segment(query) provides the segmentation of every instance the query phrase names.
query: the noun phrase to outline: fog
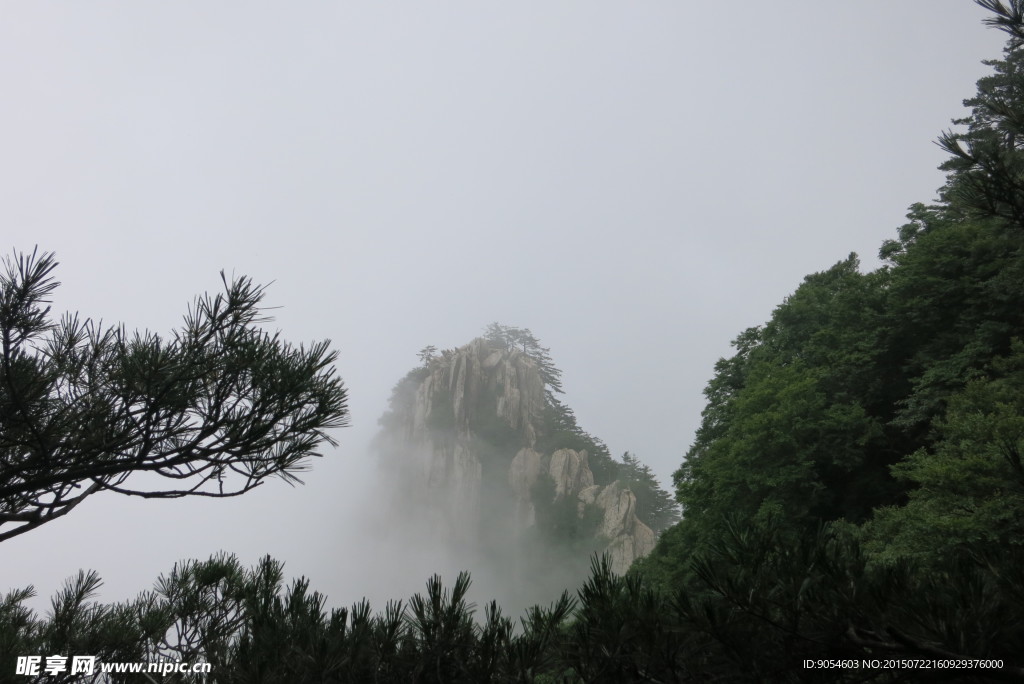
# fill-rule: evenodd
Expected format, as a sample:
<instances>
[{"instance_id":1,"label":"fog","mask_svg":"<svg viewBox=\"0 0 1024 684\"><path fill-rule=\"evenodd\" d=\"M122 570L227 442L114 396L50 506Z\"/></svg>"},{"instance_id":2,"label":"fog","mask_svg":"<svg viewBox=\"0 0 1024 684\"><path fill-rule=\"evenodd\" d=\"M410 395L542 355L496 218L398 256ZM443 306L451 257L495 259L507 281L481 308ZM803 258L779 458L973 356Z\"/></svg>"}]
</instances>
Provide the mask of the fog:
<instances>
[{"instance_id":1,"label":"fog","mask_svg":"<svg viewBox=\"0 0 1024 684\"><path fill-rule=\"evenodd\" d=\"M196 294L218 290L220 269L271 284L267 300L283 338L296 342L331 338L350 395L351 421L295 488L277 479L238 499L152 501L98 495L62 519L0 545L0 590L35 584L40 606L78 568L95 568L106 581L100 599L123 600L148 587L177 561L229 550L249 565L269 553L340 606L366 596L376 606L421 590L428 576L478 562L401 527L381 513L390 483L380 482L371 444L390 391L427 344L450 348L469 342L491 321L531 328L563 371L565 398L583 429L604 440L614 456L633 451L669 486L700 420L703 386L739 331L762 322L806 274L827 268L855 250L870 269L880 242L894 235L911 203L934 198L944 154L931 142L956 116L1002 45L1002 35L980 25L985 12L966 0L835 3L789 0L771 3L592 2L416 5L390 3L10 2L0 7L0 227L3 250L51 250L61 262L53 309L165 333L177 325ZM477 602L504 586L482 564L474 569Z\"/></svg>"}]
</instances>

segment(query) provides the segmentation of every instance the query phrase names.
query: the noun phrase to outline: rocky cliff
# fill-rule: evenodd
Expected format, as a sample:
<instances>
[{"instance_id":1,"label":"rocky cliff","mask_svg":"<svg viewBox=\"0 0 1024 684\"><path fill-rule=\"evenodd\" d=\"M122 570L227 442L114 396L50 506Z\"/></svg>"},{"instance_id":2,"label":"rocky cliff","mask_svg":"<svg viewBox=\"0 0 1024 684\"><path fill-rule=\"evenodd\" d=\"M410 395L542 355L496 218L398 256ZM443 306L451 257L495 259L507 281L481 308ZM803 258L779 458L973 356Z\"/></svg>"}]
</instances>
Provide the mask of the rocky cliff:
<instances>
[{"instance_id":1,"label":"rocky cliff","mask_svg":"<svg viewBox=\"0 0 1024 684\"><path fill-rule=\"evenodd\" d=\"M595 507L600 512L600 522L595 531L604 545L603 552L609 555L614 572L624 573L634 560L647 554L654 548L656 537L654 532L636 516L636 495L617 481L605 486L594 484L594 476L587 464L588 452L569 449L559 449L547 457L531 449L521 449L509 466L509 482L517 498L517 516L523 526L533 525L536 520L535 509L532 499L534 489L542 473L546 472L554 484L554 504L564 499L575 502L577 515L583 519L589 506Z\"/></svg>"},{"instance_id":2,"label":"rocky cliff","mask_svg":"<svg viewBox=\"0 0 1024 684\"><path fill-rule=\"evenodd\" d=\"M400 505L451 540L464 544L514 545L544 538L548 544L562 541L586 554L595 549L609 554L614 571L621 573L653 548L656 534L637 515L637 498L627 485L608 478L606 466L599 481L589 462L590 454L579 446L579 430L565 429L565 410L553 397L550 379L557 373L535 340L494 336L474 340L461 348L423 355L424 366L411 372L395 389L390 412L382 419L381 446L394 475L401 480Z\"/></svg>"}]
</instances>

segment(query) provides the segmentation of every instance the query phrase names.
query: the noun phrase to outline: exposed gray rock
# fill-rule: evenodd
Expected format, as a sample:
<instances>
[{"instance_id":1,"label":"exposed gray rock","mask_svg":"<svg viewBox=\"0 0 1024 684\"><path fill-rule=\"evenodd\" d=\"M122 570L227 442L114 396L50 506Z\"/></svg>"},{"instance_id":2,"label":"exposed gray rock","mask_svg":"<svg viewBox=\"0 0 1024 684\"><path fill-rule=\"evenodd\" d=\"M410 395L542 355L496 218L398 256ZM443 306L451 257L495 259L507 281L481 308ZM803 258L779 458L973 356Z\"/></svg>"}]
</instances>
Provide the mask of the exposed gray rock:
<instances>
[{"instance_id":1,"label":"exposed gray rock","mask_svg":"<svg viewBox=\"0 0 1024 684\"><path fill-rule=\"evenodd\" d=\"M577 496L580 516L584 514L587 505L597 506L603 513L598 533L609 542L605 550L610 555L612 570L620 574L625 572L634 560L648 554L655 546L656 534L636 517L636 499L634 493L619 482L614 482L607 486L592 485L581 490Z\"/></svg>"},{"instance_id":2,"label":"exposed gray rock","mask_svg":"<svg viewBox=\"0 0 1024 684\"><path fill-rule=\"evenodd\" d=\"M516 520L523 527L529 527L535 523L535 513L532 499L533 489L541 472L542 466L542 457L540 453L528 448L520 449L509 466L509 483L516 497Z\"/></svg>"},{"instance_id":3,"label":"exposed gray rock","mask_svg":"<svg viewBox=\"0 0 1024 684\"><path fill-rule=\"evenodd\" d=\"M533 449L525 448L519 450L509 466L509 483L518 498L525 500L530 500L532 490L541 471L542 463L542 455Z\"/></svg>"},{"instance_id":4,"label":"exposed gray rock","mask_svg":"<svg viewBox=\"0 0 1024 684\"><path fill-rule=\"evenodd\" d=\"M461 348L447 351L430 362L411 397L411 403L394 421L389 435L392 451L404 461L394 467L406 481L400 491L411 514L433 521L451 539L470 544L482 534L495 534L494 530L480 530L483 491L495 492L485 487L478 426L499 420L517 435L518 444L526 446L504 456L490 452L487 463L493 478L506 468L511 532L523 532L535 523L536 513L533 499L539 479L545 474L554 481L555 499L577 500L581 516L589 505L603 510L599 533L607 542L613 570L622 574L634 560L653 550L655 534L636 517L636 496L619 482L603 487L596 485L586 452L560 448L547 456L536 449L537 431L545 405L544 385L537 362L518 349L496 349L480 338Z\"/></svg>"},{"instance_id":5,"label":"exposed gray rock","mask_svg":"<svg viewBox=\"0 0 1024 684\"><path fill-rule=\"evenodd\" d=\"M556 499L566 496L575 497L583 490L594 485L593 474L588 465L586 451L577 451L570 449L560 449L551 454L549 473L555 483L555 493Z\"/></svg>"},{"instance_id":6,"label":"exposed gray rock","mask_svg":"<svg viewBox=\"0 0 1024 684\"><path fill-rule=\"evenodd\" d=\"M616 538L606 547L605 552L610 556L610 569L617 574L624 574L635 560L647 555L653 550L655 543L655 535L647 526L640 523L643 531L634 536L628 535L623 535Z\"/></svg>"},{"instance_id":7,"label":"exposed gray rock","mask_svg":"<svg viewBox=\"0 0 1024 684\"><path fill-rule=\"evenodd\" d=\"M592 485L579 492L578 497L580 504L580 513L582 516L583 506L587 504L594 504L603 487L599 485Z\"/></svg>"},{"instance_id":8,"label":"exposed gray rock","mask_svg":"<svg viewBox=\"0 0 1024 684\"><path fill-rule=\"evenodd\" d=\"M633 524L638 523L635 513L636 501L634 494L617 481L603 488L595 500L596 505L604 510L604 516L600 530L601 534L609 539L614 539L624 534L631 533Z\"/></svg>"}]
</instances>

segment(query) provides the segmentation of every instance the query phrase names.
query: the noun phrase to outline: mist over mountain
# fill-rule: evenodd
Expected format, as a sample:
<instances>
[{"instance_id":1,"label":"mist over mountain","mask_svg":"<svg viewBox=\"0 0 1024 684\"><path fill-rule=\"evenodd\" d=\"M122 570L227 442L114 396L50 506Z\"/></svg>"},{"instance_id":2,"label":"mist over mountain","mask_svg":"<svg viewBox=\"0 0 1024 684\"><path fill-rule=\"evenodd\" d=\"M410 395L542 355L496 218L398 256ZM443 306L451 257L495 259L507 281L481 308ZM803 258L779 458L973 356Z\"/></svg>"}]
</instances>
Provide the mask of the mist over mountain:
<instances>
[{"instance_id":1,"label":"mist over mountain","mask_svg":"<svg viewBox=\"0 0 1024 684\"><path fill-rule=\"evenodd\" d=\"M678 519L676 504L658 485L650 470L627 452L619 462L612 458L604 444L580 428L571 409L556 397L561 392L560 371L529 329L491 324L485 334L456 349L439 350L429 345L420 352L421 363L396 384L376 442L389 519L386 534L408 545L441 548L451 562L462 561L486 594L523 607L552 598L584 577L593 554L607 554L612 570L624 574L633 562L653 550L657 532Z\"/></svg>"}]
</instances>

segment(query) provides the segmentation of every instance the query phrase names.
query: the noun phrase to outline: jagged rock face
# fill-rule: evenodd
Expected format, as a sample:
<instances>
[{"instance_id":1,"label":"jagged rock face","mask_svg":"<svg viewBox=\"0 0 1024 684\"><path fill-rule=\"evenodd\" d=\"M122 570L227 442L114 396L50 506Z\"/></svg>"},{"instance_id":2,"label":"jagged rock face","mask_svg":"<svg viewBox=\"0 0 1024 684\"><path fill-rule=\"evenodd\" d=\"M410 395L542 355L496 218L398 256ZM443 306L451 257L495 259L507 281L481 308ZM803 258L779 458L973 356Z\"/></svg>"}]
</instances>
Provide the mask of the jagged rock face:
<instances>
[{"instance_id":1,"label":"jagged rock face","mask_svg":"<svg viewBox=\"0 0 1024 684\"><path fill-rule=\"evenodd\" d=\"M610 556L612 570L620 574L625 572L633 561L648 554L653 550L656 540L656 534L636 517L636 498L632 491L625 487L619 482L614 482L604 488L596 485L583 489L578 496L581 508L586 504L592 504L603 510L600 532L601 536L610 541L606 550Z\"/></svg>"},{"instance_id":2,"label":"jagged rock face","mask_svg":"<svg viewBox=\"0 0 1024 684\"><path fill-rule=\"evenodd\" d=\"M429 429L438 427L442 420L451 424L442 426L452 429L459 437L467 437L474 419L478 418L485 392L491 392L495 401L492 410L494 417L500 418L512 429L518 431L530 447L536 443L535 425L542 413L544 402L544 387L535 362L526 355L516 351L493 350L483 339L477 339L467 345L433 360L428 367L429 372L416 391L412 439L421 440ZM450 411L450 415L441 416L437 413Z\"/></svg>"},{"instance_id":3,"label":"jagged rock face","mask_svg":"<svg viewBox=\"0 0 1024 684\"><path fill-rule=\"evenodd\" d=\"M519 451L513 459L509 467L509 484L516 498L516 521L520 527L525 528L535 524L535 512L532 499L533 489L542 470L543 466L542 462L543 458L540 453L530 448L524 448Z\"/></svg>"},{"instance_id":4,"label":"jagged rock face","mask_svg":"<svg viewBox=\"0 0 1024 684\"><path fill-rule=\"evenodd\" d=\"M512 431L520 441L531 444L536 442L535 424L543 407L544 389L534 361L521 353L491 349L484 340L478 339L465 346L433 361L416 389L410 416L400 440L405 443L403 451L413 454L423 490L418 497L439 516L437 524L459 541L472 541L478 533L483 468L478 451L479 436L476 429L482 419L498 420Z\"/></svg>"},{"instance_id":5,"label":"jagged rock face","mask_svg":"<svg viewBox=\"0 0 1024 684\"><path fill-rule=\"evenodd\" d=\"M550 460L549 473L555 484L555 498L559 499L563 497L575 497L585 489L594 485L594 477L587 462L587 451L578 452L571 449L559 449L552 454Z\"/></svg>"},{"instance_id":6,"label":"jagged rock face","mask_svg":"<svg viewBox=\"0 0 1024 684\"><path fill-rule=\"evenodd\" d=\"M484 339L478 339L456 350L448 351L430 361L416 387L408 414L398 416L399 427L389 438L408 461L402 467L403 476L412 476L413 497L430 509L437 522L453 539L467 543L494 531L481 529L483 505L495 506L493 499L505 499L511 531L525 531L536 523L535 489L544 474L554 483L554 501L576 500L582 517L587 504L602 510L599 534L606 543L615 572L624 572L635 559L651 551L656 535L635 516L636 500L632 492L616 482L604 487L596 485L586 452L560 448L547 455L535 449L545 404L544 385L536 361L518 350L496 349Z\"/></svg>"}]
</instances>

